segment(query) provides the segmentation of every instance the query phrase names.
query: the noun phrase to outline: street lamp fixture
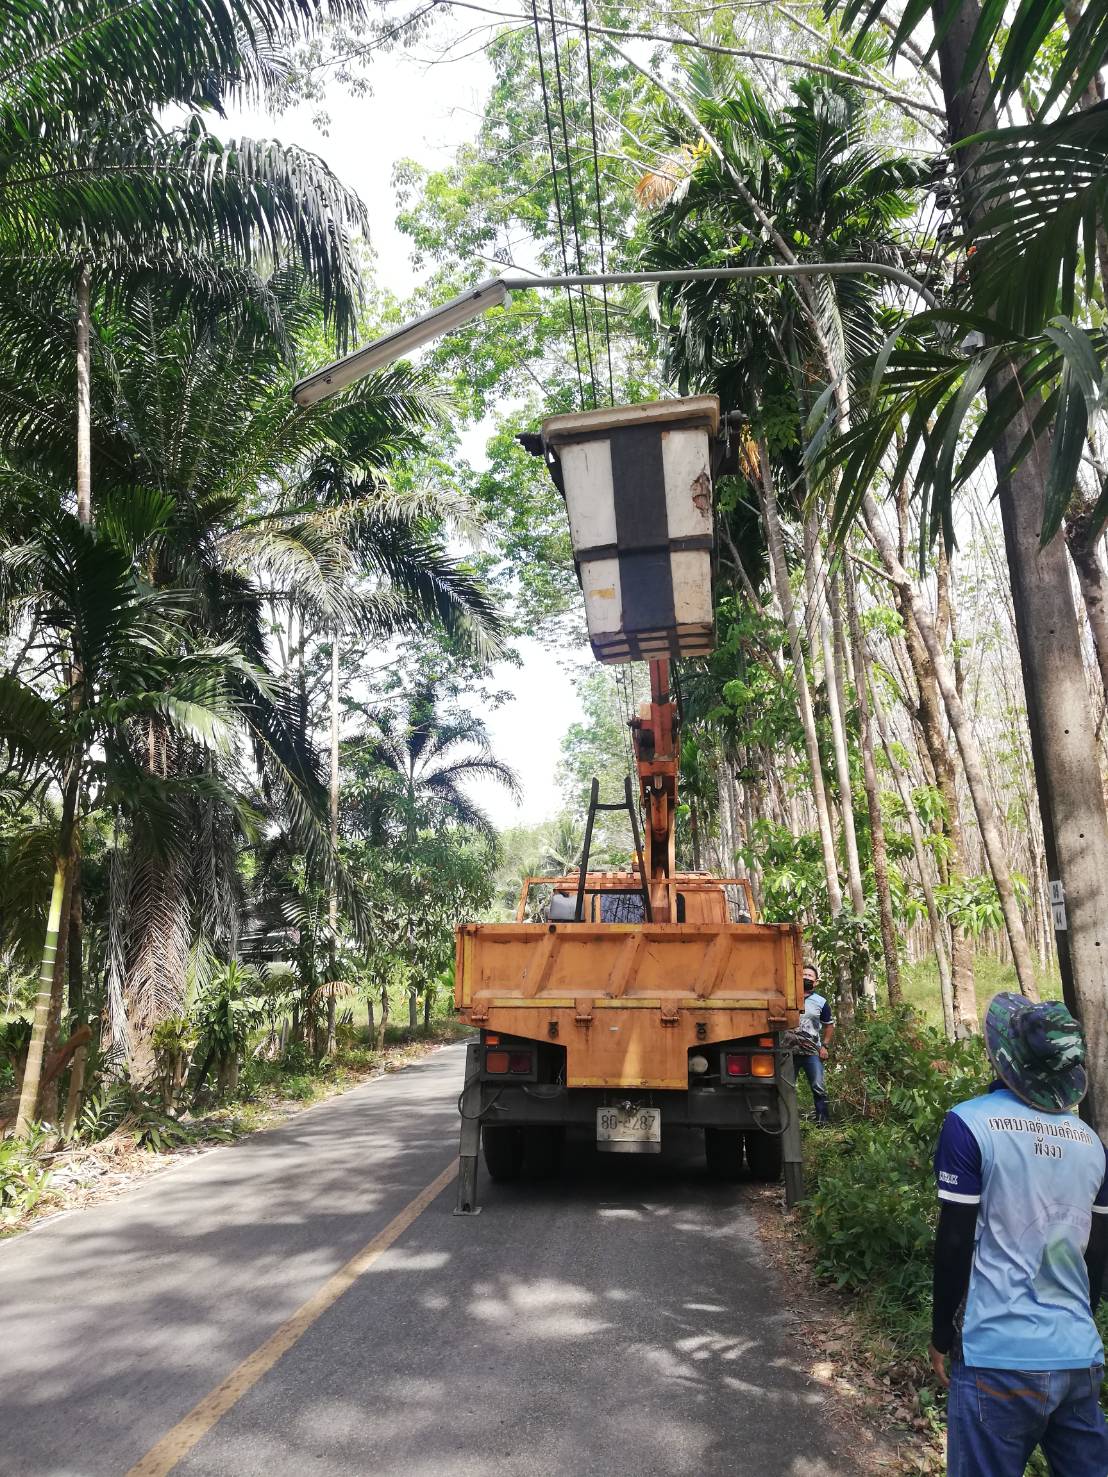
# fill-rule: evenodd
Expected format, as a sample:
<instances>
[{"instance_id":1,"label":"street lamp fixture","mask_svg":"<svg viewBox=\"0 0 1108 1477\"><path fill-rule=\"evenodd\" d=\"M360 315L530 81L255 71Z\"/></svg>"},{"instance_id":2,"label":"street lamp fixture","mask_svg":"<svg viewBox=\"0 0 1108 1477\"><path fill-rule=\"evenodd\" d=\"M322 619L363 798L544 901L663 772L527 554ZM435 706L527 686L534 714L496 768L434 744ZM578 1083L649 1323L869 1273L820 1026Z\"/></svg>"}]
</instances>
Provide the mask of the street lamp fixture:
<instances>
[{"instance_id":1,"label":"street lamp fixture","mask_svg":"<svg viewBox=\"0 0 1108 1477\"><path fill-rule=\"evenodd\" d=\"M411 351L466 324L490 308L507 304L511 297L505 279L493 278L469 289L442 305L408 322L364 347L328 365L297 382L292 393L295 403L305 407L327 398L357 382L372 372L408 355Z\"/></svg>"},{"instance_id":2,"label":"street lamp fixture","mask_svg":"<svg viewBox=\"0 0 1108 1477\"><path fill-rule=\"evenodd\" d=\"M933 308L939 303L927 287L903 269L880 263L845 261L614 273L579 274L554 277L505 277L489 279L341 359L326 366L297 382L291 394L299 406L308 406L336 394L372 372L406 356L410 351L463 325L490 308L508 304L511 291L696 281L728 281L762 277L875 276L906 286Z\"/></svg>"}]
</instances>

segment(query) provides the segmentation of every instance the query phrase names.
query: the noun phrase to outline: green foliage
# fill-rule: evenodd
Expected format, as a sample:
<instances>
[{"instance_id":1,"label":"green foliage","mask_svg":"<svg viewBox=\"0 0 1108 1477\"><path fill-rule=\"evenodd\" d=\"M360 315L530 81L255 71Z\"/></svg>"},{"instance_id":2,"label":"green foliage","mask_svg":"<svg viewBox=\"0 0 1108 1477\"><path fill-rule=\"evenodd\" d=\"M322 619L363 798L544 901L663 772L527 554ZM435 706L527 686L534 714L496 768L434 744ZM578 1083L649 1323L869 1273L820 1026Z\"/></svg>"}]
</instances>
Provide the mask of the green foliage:
<instances>
[{"instance_id":1,"label":"green foliage","mask_svg":"<svg viewBox=\"0 0 1108 1477\"><path fill-rule=\"evenodd\" d=\"M17 1016L0 1024L0 1058L15 1059L25 1050L30 1039L32 1028L31 1018L25 1016Z\"/></svg>"},{"instance_id":2,"label":"green foliage","mask_svg":"<svg viewBox=\"0 0 1108 1477\"><path fill-rule=\"evenodd\" d=\"M942 912L952 923L973 938L979 938L987 931L1000 932L1005 927L1002 907L992 876L977 875L957 877L935 889L935 896ZM1026 906L1029 898L1029 888L1025 878L1017 874L1012 875L1013 890L1019 903Z\"/></svg>"},{"instance_id":3,"label":"green foliage","mask_svg":"<svg viewBox=\"0 0 1108 1477\"><path fill-rule=\"evenodd\" d=\"M314 1069L314 1062L310 1050L305 1042L297 1040L290 1040L285 1047L280 1060L281 1069L291 1077L304 1076Z\"/></svg>"},{"instance_id":4,"label":"green foliage","mask_svg":"<svg viewBox=\"0 0 1108 1477\"><path fill-rule=\"evenodd\" d=\"M637 710L638 704L649 698L649 679L642 666L617 669L606 666L588 667L575 684L584 717L568 726L562 741L558 779L568 813L583 820L587 814L592 778L599 778L601 802L615 802L623 798L625 778L635 772L627 723ZM629 821L623 812L598 813L593 836L593 857L608 856L614 866L618 857L629 857L634 847Z\"/></svg>"},{"instance_id":5,"label":"green foliage","mask_svg":"<svg viewBox=\"0 0 1108 1477\"><path fill-rule=\"evenodd\" d=\"M32 1128L31 1133L19 1139L0 1139L0 1232L13 1226L32 1211L49 1188L50 1172L41 1166L40 1156L48 1137L44 1131Z\"/></svg>"},{"instance_id":6,"label":"green foliage","mask_svg":"<svg viewBox=\"0 0 1108 1477\"><path fill-rule=\"evenodd\" d=\"M485 52L494 76L475 140L460 147L449 167L433 171L404 160L394 174L401 205L397 226L411 238L417 263L435 268L429 291L420 295L419 308L459 292L466 279L464 264L490 262L564 271L554 191L558 188L562 212L568 215L568 180L561 156L552 176L545 126L544 96L531 29L511 27L495 37ZM451 378L458 401L475 420L488 412L496 396L515 404L532 398L537 384L545 414L580 408L608 399L610 374L604 337L611 334L613 404L656 398L663 383L656 370L657 339L644 296L611 288L606 294L514 293L511 306L489 322L448 336L429 355L439 372ZM585 197L579 173L574 180L583 269L599 268L594 188L599 188L605 231L605 260L609 271L631 263L633 238L641 219L634 188L644 166L624 169L628 134L657 133L662 96L656 87L608 47L593 48L591 88L567 87L564 100L573 156L591 134L589 92L597 99L598 182ZM560 63L583 80L586 62L579 32L559 36ZM547 491L537 533L544 538L551 505ZM522 473L530 483L538 464ZM592 359L585 341L587 316Z\"/></svg>"},{"instance_id":7,"label":"green foliage","mask_svg":"<svg viewBox=\"0 0 1108 1477\"><path fill-rule=\"evenodd\" d=\"M908 1007L858 1015L852 1024L839 1029L827 1086L835 1109L832 1128L809 1133L806 1143L810 1194L803 1207L804 1222L816 1250L816 1269L842 1287L865 1292L868 1308L896 1326L905 1324L909 1341L917 1339L930 1294L931 1256L937 1211L931 1159L944 1115L951 1106L984 1090L992 1076L979 1038L952 1044Z\"/></svg>"},{"instance_id":8,"label":"green foliage","mask_svg":"<svg viewBox=\"0 0 1108 1477\"><path fill-rule=\"evenodd\" d=\"M318 1084L318 1079L306 1074L293 1074L283 1078L281 1086L283 1095L298 1101L310 1101L316 1095Z\"/></svg>"},{"instance_id":9,"label":"green foliage","mask_svg":"<svg viewBox=\"0 0 1108 1477\"><path fill-rule=\"evenodd\" d=\"M128 1135L137 1147L161 1154L201 1137L201 1130L181 1121L163 1107L159 1096L154 1091L140 1087L124 1075L115 1081L104 1080L88 1095L74 1135L79 1142L96 1143L114 1134Z\"/></svg>"},{"instance_id":10,"label":"green foliage","mask_svg":"<svg viewBox=\"0 0 1108 1477\"><path fill-rule=\"evenodd\" d=\"M270 141L223 142L207 128L206 117L227 97L259 94L277 77L280 38L317 29L325 8L292 0L185 0L171 7L20 4L10 10L0 41L0 273L9 272L7 291L25 308L29 286L48 278L72 285L79 261L91 267L96 295L102 286L116 296L152 279L197 297L213 294L226 305L257 290L250 267L296 262L315 279L330 314L345 332L353 327L360 291L352 236L366 227L366 209L314 155ZM220 262L244 267L230 292L216 265ZM342 10L365 14L365 8L354 0Z\"/></svg>"},{"instance_id":11,"label":"green foliage","mask_svg":"<svg viewBox=\"0 0 1108 1477\"><path fill-rule=\"evenodd\" d=\"M262 998L262 983L256 970L232 961L218 971L199 996L194 1007L194 1027L197 1039L196 1058L200 1063L195 1089L200 1089L211 1066L217 1064L223 1073L242 1062L251 1034L265 1022L267 1013Z\"/></svg>"},{"instance_id":12,"label":"green foliage","mask_svg":"<svg viewBox=\"0 0 1108 1477\"><path fill-rule=\"evenodd\" d=\"M845 907L836 918L831 914L819 838L815 833L805 833L796 839L787 827L762 819L753 826L751 843L741 851L747 867L756 868L763 885L763 916L767 922L798 921L804 925L806 944L833 994L835 980L841 976L860 984L871 959L878 954L880 947L876 909L871 904L860 921Z\"/></svg>"},{"instance_id":13,"label":"green foliage","mask_svg":"<svg viewBox=\"0 0 1108 1477\"><path fill-rule=\"evenodd\" d=\"M1099 0L1085 6L1065 43L1050 43L1070 14L1062 0L1019 0L1014 6L980 6L964 57L959 87L965 87L983 61L991 64L1002 101L1022 92L1028 77L1034 72L1044 48L1054 55L1056 63L1051 85L1040 104L1043 108L1063 95L1075 100L1096 73L1108 36L1108 5ZM946 28L936 31L931 24L932 12L928 0L912 0L895 8L872 0L825 0L825 11L843 10L845 26L856 26L861 39L887 15L895 51L914 38L926 56L932 56Z\"/></svg>"},{"instance_id":14,"label":"green foliage","mask_svg":"<svg viewBox=\"0 0 1108 1477\"><path fill-rule=\"evenodd\" d=\"M480 516L493 548L483 561L482 571L503 594L517 634L563 639L566 625L577 637L581 621L580 594L574 571L565 506L542 459L532 456L518 441L519 432L536 430L541 416L538 406L528 413L515 412L500 419L485 447L485 468L466 477L466 490ZM544 402L540 412L547 415L551 408Z\"/></svg>"}]
</instances>

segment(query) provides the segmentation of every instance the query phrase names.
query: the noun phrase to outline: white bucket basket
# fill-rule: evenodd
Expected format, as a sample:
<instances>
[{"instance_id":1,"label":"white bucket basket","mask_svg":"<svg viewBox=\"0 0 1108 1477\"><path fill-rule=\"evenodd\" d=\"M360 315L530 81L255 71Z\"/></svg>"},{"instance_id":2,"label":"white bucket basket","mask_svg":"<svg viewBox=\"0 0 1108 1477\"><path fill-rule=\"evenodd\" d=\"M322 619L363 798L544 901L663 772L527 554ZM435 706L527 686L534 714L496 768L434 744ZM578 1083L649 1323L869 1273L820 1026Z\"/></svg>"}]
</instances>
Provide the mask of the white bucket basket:
<instances>
[{"instance_id":1,"label":"white bucket basket","mask_svg":"<svg viewBox=\"0 0 1108 1477\"><path fill-rule=\"evenodd\" d=\"M590 641L597 660L608 663L707 654L714 646L711 573L714 539L710 445L719 428L719 401L712 395L555 416L543 422L543 443L559 465L568 512L572 544L584 595Z\"/></svg>"}]
</instances>

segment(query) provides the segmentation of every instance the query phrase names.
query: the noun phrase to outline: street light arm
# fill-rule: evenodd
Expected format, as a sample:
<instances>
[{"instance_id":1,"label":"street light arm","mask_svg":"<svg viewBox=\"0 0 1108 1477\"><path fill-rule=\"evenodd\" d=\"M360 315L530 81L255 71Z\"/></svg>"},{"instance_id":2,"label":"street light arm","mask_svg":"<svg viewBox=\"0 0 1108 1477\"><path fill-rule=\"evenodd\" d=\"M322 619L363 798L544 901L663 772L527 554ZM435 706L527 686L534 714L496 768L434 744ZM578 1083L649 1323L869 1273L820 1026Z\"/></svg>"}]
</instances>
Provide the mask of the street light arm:
<instances>
[{"instance_id":1,"label":"street light arm","mask_svg":"<svg viewBox=\"0 0 1108 1477\"><path fill-rule=\"evenodd\" d=\"M506 305L511 291L698 281L727 281L751 278L784 278L814 276L877 276L909 288L931 308L938 307L938 301L927 286L902 269L880 263L878 262L797 263L614 273L581 274L550 277L509 276L494 278L468 289L441 306L411 320L351 354L320 368L296 383L291 394L296 404L305 407L330 397L366 377L370 373L408 355L414 349L469 322L491 307Z\"/></svg>"},{"instance_id":2,"label":"street light arm","mask_svg":"<svg viewBox=\"0 0 1108 1477\"><path fill-rule=\"evenodd\" d=\"M506 276L500 279L511 292L537 287L557 289L580 286L603 286L694 281L723 281L762 277L845 276L877 276L912 289L931 309L940 305L928 287L905 270L881 263L843 261L828 263L801 263L617 273L568 275L555 277Z\"/></svg>"}]
</instances>

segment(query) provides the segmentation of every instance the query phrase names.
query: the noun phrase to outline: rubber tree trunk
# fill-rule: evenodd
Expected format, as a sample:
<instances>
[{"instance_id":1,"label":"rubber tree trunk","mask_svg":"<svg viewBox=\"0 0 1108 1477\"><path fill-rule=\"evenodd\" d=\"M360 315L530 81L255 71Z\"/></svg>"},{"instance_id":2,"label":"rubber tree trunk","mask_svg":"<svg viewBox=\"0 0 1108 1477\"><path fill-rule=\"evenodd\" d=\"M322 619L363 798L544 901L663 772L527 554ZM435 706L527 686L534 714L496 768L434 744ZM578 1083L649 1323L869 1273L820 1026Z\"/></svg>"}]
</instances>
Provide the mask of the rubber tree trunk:
<instances>
[{"instance_id":1,"label":"rubber tree trunk","mask_svg":"<svg viewBox=\"0 0 1108 1477\"><path fill-rule=\"evenodd\" d=\"M807 672L796 611L791 592L780 521L767 448L763 439L758 443L759 479L767 542L777 595L787 634L797 693L797 702L811 775L811 790L816 813L831 917L838 918L842 911L843 903L833 836ZM840 1009L848 1015L853 1013L853 996L849 981L840 982Z\"/></svg>"},{"instance_id":2,"label":"rubber tree trunk","mask_svg":"<svg viewBox=\"0 0 1108 1477\"><path fill-rule=\"evenodd\" d=\"M35 1001L32 1030L21 1088L14 1133L18 1137L26 1135L36 1117L44 1054L50 1019L60 935L71 867L79 776L75 765L64 787L53 883Z\"/></svg>"},{"instance_id":3,"label":"rubber tree trunk","mask_svg":"<svg viewBox=\"0 0 1108 1477\"><path fill-rule=\"evenodd\" d=\"M955 883L968 875L965 840L959 814L955 764L944 729L942 699L931 662L910 606L897 591L896 603L903 621L905 645L920 699L915 713L937 787L943 798L946 815L943 829L951 847L947 879ZM956 1030L959 1036L974 1034L979 1030L972 945L962 928L951 927L951 958Z\"/></svg>"},{"instance_id":4,"label":"rubber tree trunk","mask_svg":"<svg viewBox=\"0 0 1108 1477\"><path fill-rule=\"evenodd\" d=\"M931 877L931 856L926 846L921 825L913 801L910 781L895 753L876 686L871 686L870 691L875 719L890 770L908 820L914 855L920 877L940 982L940 994L945 1033L950 1040L956 1039L954 999L947 930L938 908Z\"/></svg>"},{"instance_id":5,"label":"rubber tree trunk","mask_svg":"<svg viewBox=\"0 0 1108 1477\"><path fill-rule=\"evenodd\" d=\"M1099 554L1099 533L1093 530L1086 511L1067 517L1065 529L1066 542L1077 576L1091 635L1105 698L1108 702L1108 576Z\"/></svg>"},{"instance_id":6,"label":"rubber tree trunk","mask_svg":"<svg viewBox=\"0 0 1108 1477\"><path fill-rule=\"evenodd\" d=\"M891 539L882 524L871 494L865 494L861 508L870 537L891 580L910 609L926 649L955 736L980 829L982 840L1001 906L1020 989L1029 999L1038 1000L1031 956L978 744L957 692L955 682L937 638L932 619L911 578L901 564Z\"/></svg>"},{"instance_id":7,"label":"rubber tree trunk","mask_svg":"<svg viewBox=\"0 0 1108 1477\"><path fill-rule=\"evenodd\" d=\"M818 621L824 668L826 690L837 781L839 786L842 835L849 891L855 915L861 918L866 908L854 820L849 756L843 716L842 694L837 678L836 662L832 642L832 628L816 594L812 591L811 620ZM826 593L826 605L830 611L835 596L829 581Z\"/></svg>"},{"instance_id":8,"label":"rubber tree trunk","mask_svg":"<svg viewBox=\"0 0 1108 1477\"><path fill-rule=\"evenodd\" d=\"M1026 434L1026 415L1000 438L994 451L1000 507L1028 713L1028 723L1050 881L1062 895L1056 930L1062 988L1068 1004L1082 1020L1087 1038L1090 1090L1084 1109L1103 1137L1108 1137L1108 819L1099 774L1097 750L1063 540L1057 535L1045 549L1040 547L1044 502L1043 470L1049 463L1049 438L1037 437L1013 474L1004 476ZM982 65L963 86L964 62L980 12L977 0L961 0L938 51L951 143L996 127L987 68ZM964 223L971 228L981 220L975 172L979 148L960 149L958 181ZM985 384L987 400L1012 381L1008 371ZM951 0L942 0L933 7L937 34L941 34Z\"/></svg>"},{"instance_id":9,"label":"rubber tree trunk","mask_svg":"<svg viewBox=\"0 0 1108 1477\"><path fill-rule=\"evenodd\" d=\"M837 579L829 579L827 587L827 604L831 617L830 631L826 620L821 619L821 633L840 798L844 846L852 905L860 933L864 928L865 898L854 817L852 780L845 720L845 704L841 668L843 637L838 585ZM872 1008L877 1004L875 984L868 969L862 983L862 993Z\"/></svg>"},{"instance_id":10,"label":"rubber tree trunk","mask_svg":"<svg viewBox=\"0 0 1108 1477\"><path fill-rule=\"evenodd\" d=\"M330 703L329 834L332 858L337 854L339 809L339 644L337 632L332 632L330 668ZM329 944L329 989L326 1001L326 1029L324 1055L332 1057L336 1048L336 999L334 991L338 983L337 953L338 917L338 896L336 882L332 878L328 903Z\"/></svg>"},{"instance_id":11,"label":"rubber tree trunk","mask_svg":"<svg viewBox=\"0 0 1108 1477\"><path fill-rule=\"evenodd\" d=\"M868 668L852 570L848 561L844 567L844 584L854 663L855 689L858 707L860 744L862 754L864 782L870 826L875 890L877 894L889 1005L898 1005L902 998L897 940L890 893L886 839L878 785L867 684Z\"/></svg>"}]
</instances>

